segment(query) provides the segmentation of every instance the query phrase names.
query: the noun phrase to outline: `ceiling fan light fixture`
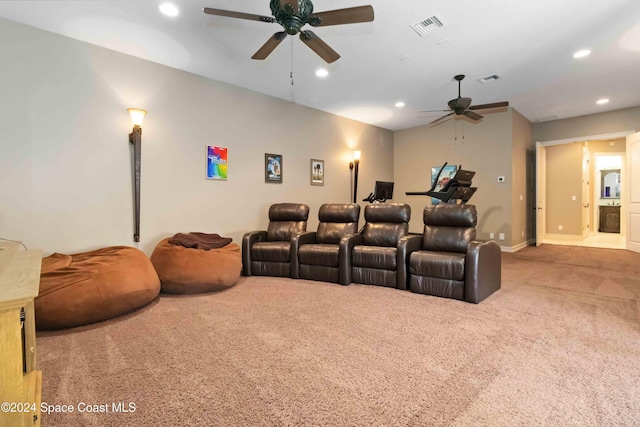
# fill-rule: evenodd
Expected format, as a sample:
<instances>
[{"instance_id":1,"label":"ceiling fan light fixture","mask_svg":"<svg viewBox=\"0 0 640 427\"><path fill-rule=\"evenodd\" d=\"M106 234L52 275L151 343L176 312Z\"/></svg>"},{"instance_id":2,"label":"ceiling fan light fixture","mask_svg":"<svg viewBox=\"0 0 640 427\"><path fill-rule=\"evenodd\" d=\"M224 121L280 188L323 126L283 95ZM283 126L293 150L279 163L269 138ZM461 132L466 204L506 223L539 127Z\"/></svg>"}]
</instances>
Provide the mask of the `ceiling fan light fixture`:
<instances>
[{"instance_id":1,"label":"ceiling fan light fixture","mask_svg":"<svg viewBox=\"0 0 640 427\"><path fill-rule=\"evenodd\" d=\"M322 68L321 68L317 70L316 71L315 73L317 77L323 78L328 76L329 74L329 73L326 69Z\"/></svg>"},{"instance_id":2,"label":"ceiling fan light fixture","mask_svg":"<svg viewBox=\"0 0 640 427\"><path fill-rule=\"evenodd\" d=\"M158 6L160 11L165 15L168 16L173 17L178 16L179 12L178 8L174 5L170 3L163 3Z\"/></svg>"},{"instance_id":3,"label":"ceiling fan light fixture","mask_svg":"<svg viewBox=\"0 0 640 427\"><path fill-rule=\"evenodd\" d=\"M395 107L400 108L401 108L405 107L405 102L400 101L395 103Z\"/></svg>"},{"instance_id":4,"label":"ceiling fan light fixture","mask_svg":"<svg viewBox=\"0 0 640 427\"><path fill-rule=\"evenodd\" d=\"M611 101L607 98L601 98L603 99L599 99L596 103L599 105L603 105L608 103Z\"/></svg>"}]
</instances>

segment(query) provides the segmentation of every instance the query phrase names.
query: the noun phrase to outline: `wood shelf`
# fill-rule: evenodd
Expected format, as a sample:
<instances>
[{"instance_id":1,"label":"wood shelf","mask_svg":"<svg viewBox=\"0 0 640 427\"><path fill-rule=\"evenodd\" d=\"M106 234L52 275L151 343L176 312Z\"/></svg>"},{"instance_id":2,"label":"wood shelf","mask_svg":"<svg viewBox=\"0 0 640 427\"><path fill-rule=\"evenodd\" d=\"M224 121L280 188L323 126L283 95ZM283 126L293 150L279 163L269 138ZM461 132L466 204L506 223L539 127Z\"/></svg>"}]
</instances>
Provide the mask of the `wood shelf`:
<instances>
[{"instance_id":1,"label":"wood shelf","mask_svg":"<svg viewBox=\"0 0 640 427\"><path fill-rule=\"evenodd\" d=\"M40 251L20 251L16 243L0 243L0 359L2 363L0 367L0 402L15 403L14 411L0 411L0 426L40 426L40 411L42 380L41 371L36 371L36 346L34 298L38 295L42 257ZM21 313L24 309L25 321L21 322ZM29 410L18 412L26 404Z\"/></svg>"}]
</instances>

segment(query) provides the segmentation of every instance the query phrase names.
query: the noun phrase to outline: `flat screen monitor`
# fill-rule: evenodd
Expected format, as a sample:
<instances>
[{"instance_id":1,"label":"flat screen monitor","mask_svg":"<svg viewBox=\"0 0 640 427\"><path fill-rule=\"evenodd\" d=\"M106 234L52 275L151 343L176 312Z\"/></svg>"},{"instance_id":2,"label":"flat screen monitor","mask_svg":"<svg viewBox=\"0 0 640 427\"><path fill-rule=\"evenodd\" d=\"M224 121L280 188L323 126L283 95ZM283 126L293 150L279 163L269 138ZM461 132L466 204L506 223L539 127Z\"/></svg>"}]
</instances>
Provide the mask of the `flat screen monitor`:
<instances>
[{"instance_id":1,"label":"flat screen monitor","mask_svg":"<svg viewBox=\"0 0 640 427\"><path fill-rule=\"evenodd\" d=\"M393 198L393 192L394 182L375 181L375 185L374 196L376 200L385 200Z\"/></svg>"}]
</instances>

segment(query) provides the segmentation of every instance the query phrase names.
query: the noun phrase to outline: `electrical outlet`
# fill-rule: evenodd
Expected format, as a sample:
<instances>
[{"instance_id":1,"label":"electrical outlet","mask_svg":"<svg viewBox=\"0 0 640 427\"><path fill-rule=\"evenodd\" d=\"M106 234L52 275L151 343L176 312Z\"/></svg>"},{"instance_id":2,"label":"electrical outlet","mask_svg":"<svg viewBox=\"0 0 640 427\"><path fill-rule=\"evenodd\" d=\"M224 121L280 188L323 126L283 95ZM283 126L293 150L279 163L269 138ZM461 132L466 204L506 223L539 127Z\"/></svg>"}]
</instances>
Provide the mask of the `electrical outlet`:
<instances>
[{"instance_id":1,"label":"electrical outlet","mask_svg":"<svg viewBox=\"0 0 640 427\"><path fill-rule=\"evenodd\" d=\"M577 198L574 194L572 197L572 201L576 201L577 199Z\"/></svg>"},{"instance_id":2,"label":"electrical outlet","mask_svg":"<svg viewBox=\"0 0 640 427\"><path fill-rule=\"evenodd\" d=\"M521 236L524 237L525 237L525 232L523 229L521 232Z\"/></svg>"},{"instance_id":3,"label":"electrical outlet","mask_svg":"<svg viewBox=\"0 0 640 427\"><path fill-rule=\"evenodd\" d=\"M563 226L561 225L559 225L558 228L558 230L562 231L563 230Z\"/></svg>"},{"instance_id":4,"label":"electrical outlet","mask_svg":"<svg viewBox=\"0 0 640 427\"><path fill-rule=\"evenodd\" d=\"M504 233L499 233L499 240L505 240L505 236Z\"/></svg>"},{"instance_id":5,"label":"electrical outlet","mask_svg":"<svg viewBox=\"0 0 640 427\"><path fill-rule=\"evenodd\" d=\"M489 235L490 239L494 239L495 238L495 234L493 233L489 233Z\"/></svg>"},{"instance_id":6,"label":"electrical outlet","mask_svg":"<svg viewBox=\"0 0 640 427\"><path fill-rule=\"evenodd\" d=\"M519 197L521 202L522 200L523 202L523 195L521 195Z\"/></svg>"}]
</instances>

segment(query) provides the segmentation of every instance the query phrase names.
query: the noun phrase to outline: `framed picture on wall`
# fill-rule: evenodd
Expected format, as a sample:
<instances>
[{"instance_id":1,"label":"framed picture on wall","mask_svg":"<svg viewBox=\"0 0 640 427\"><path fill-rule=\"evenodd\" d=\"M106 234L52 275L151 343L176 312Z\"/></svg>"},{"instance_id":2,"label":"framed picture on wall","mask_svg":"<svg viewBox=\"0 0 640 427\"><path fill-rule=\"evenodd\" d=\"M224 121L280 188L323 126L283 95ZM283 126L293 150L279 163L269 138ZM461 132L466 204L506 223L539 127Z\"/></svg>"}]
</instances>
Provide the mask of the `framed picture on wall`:
<instances>
[{"instance_id":1,"label":"framed picture on wall","mask_svg":"<svg viewBox=\"0 0 640 427\"><path fill-rule=\"evenodd\" d=\"M432 177L431 182L434 187L433 191L441 191L451 180L455 175L457 171L457 165L449 165L444 167L444 168L438 177L438 174L442 168L441 166L437 167L432 167ZM441 201L436 198L432 198L432 204L437 204ZM438 178L438 182L435 182L437 176Z\"/></svg>"},{"instance_id":2,"label":"framed picture on wall","mask_svg":"<svg viewBox=\"0 0 640 427\"><path fill-rule=\"evenodd\" d=\"M324 160L312 159L310 161L310 181L311 185L317 185L321 186L324 185Z\"/></svg>"},{"instance_id":3,"label":"framed picture on wall","mask_svg":"<svg viewBox=\"0 0 640 427\"><path fill-rule=\"evenodd\" d=\"M265 153L265 183L283 183L283 155L277 154Z\"/></svg>"},{"instance_id":4,"label":"framed picture on wall","mask_svg":"<svg viewBox=\"0 0 640 427\"><path fill-rule=\"evenodd\" d=\"M216 146L207 146L207 159L206 178L216 180L227 180L228 174L228 148Z\"/></svg>"}]
</instances>

